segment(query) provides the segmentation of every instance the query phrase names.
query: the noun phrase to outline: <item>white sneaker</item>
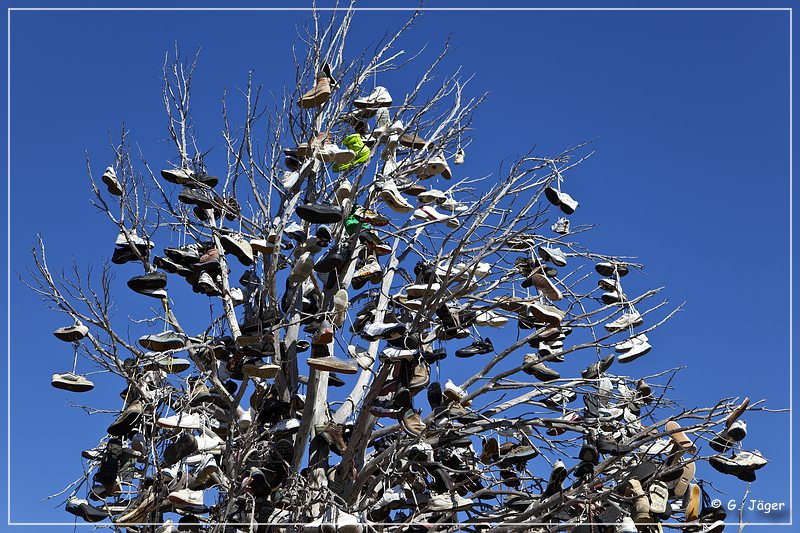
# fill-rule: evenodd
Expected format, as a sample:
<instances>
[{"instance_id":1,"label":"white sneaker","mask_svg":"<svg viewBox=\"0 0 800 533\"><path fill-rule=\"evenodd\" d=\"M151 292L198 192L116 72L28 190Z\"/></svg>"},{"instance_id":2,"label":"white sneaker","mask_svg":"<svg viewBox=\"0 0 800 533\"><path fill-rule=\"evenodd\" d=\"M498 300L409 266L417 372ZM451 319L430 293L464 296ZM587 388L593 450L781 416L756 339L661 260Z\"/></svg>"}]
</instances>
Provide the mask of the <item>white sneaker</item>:
<instances>
[{"instance_id":1,"label":"white sneaker","mask_svg":"<svg viewBox=\"0 0 800 533\"><path fill-rule=\"evenodd\" d=\"M451 198L446 198L441 204L442 207L449 210L453 212L466 212L469 208L468 206Z\"/></svg>"},{"instance_id":2,"label":"white sneaker","mask_svg":"<svg viewBox=\"0 0 800 533\"><path fill-rule=\"evenodd\" d=\"M618 356L618 361L621 363L625 363L630 362L648 353L651 349L651 345L648 343L645 335L638 335L629 339L631 342L631 348L624 353Z\"/></svg>"},{"instance_id":3,"label":"white sneaker","mask_svg":"<svg viewBox=\"0 0 800 533\"><path fill-rule=\"evenodd\" d=\"M389 179L384 181L380 196L389 207L396 212L401 213L407 213L415 209L401 194L397 188L395 181L393 179Z\"/></svg>"},{"instance_id":4,"label":"white sneaker","mask_svg":"<svg viewBox=\"0 0 800 533\"><path fill-rule=\"evenodd\" d=\"M283 433L288 433L292 434L298 431L300 426L300 421L294 417L290 419L285 419L281 420L273 426L269 428L269 432L274 434Z\"/></svg>"},{"instance_id":5,"label":"white sneaker","mask_svg":"<svg viewBox=\"0 0 800 533\"><path fill-rule=\"evenodd\" d=\"M483 311L477 314L476 319L476 324L480 326L485 326L497 328L501 327L507 323L509 319L506 317L499 315L493 311L489 310L490 311Z\"/></svg>"},{"instance_id":6,"label":"white sneaker","mask_svg":"<svg viewBox=\"0 0 800 533\"><path fill-rule=\"evenodd\" d=\"M440 284L435 282L430 285L430 287L426 284L417 284L411 285L406 288L406 292L410 298L419 298L425 296L426 294L433 293L437 292L440 288Z\"/></svg>"},{"instance_id":7,"label":"white sneaker","mask_svg":"<svg viewBox=\"0 0 800 533\"><path fill-rule=\"evenodd\" d=\"M161 427L168 428L193 429L200 429L205 419L199 415L192 413L185 413L181 412L167 417L162 417L157 420L157 425Z\"/></svg>"},{"instance_id":8,"label":"white sneaker","mask_svg":"<svg viewBox=\"0 0 800 533\"><path fill-rule=\"evenodd\" d=\"M389 107L392 103L392 98L387 89L381 86L377 86L369 96L355 99L353 103L358 108L372 108Z\"/></svg>"},{"instance_id":9,"label":"white sneaker","mask_svg":"<svg viewBox=\"0 0 800 533\"><path fill-rule=\"evenodd\" d=\"M168 500L177 506L182 507L199 507L204 505L204 493L200 490L191 490L187 488L171 492L168 496Z\"/></svg>"},{"instance_id":10,"label":"white sneaker","mask_svg":"<svg viewBox=\"0 0 800 533\"><path fill-rule=\"evenodd\" d=\"M467 392L463 389L454 384L449 378L446 382L444 390L444 395L453 400L460 402L463 398L467 396Z\"/></svg>"},{"instance_id":11,"label":"white sneaker","mask_svg":"<svg viewBox=\"0 0 800 533\"><path fill-rule=\"evenodd\" d=\"M169 519L164 522L164 524L156 529L156 533L178 533L179 529L175 526L173 520Z\"/></svg>"},{"instance_id":12,"label":"white sneaker","mask_svg":"<svg viewBox=\"0 0 800 533\"><path fill-rule=\"evenodd\" d=\"M397 504L405 501L405 492L402 486L396 485L386 490L385 490L380 500L375 504L377 508L393 507Z\"/></svg>"},{"instance_id":13,"label":"white sneaker","mask_svg":"<svg viewBox=\"0 0 800 533\"><path fill-rule=\"evenodd\" d=\"M224 443L220 437L211 432L205 432L201 435L198 435L194 437L196 443L198 447L198 452L205 452L212 453L220 451Z\"/></svg>"},{"instance_id":14,"label":"white sneaker","mask_svg":"<svg viewBox=\"0 0 800 533\"><path fill-rule=\"evenodd\" d=\"M610 332L615 332L638 326L642 324L643 320L640 314L635 310L631 312L624 313L617 319L604 325L605 329Z\"/></svg>"},{"instance_id":15,"label":"white sneaker","mask_svg":"<svg viewBox=\"0 0 800 533\"><path fill-rule=\"evenodd\" d=\"M570 223L568 219L561 217L556 222L552 224L550 228L554 233L562 234L568 234L570 231Z\"/></svg>"},{"instance_id":16,"label":"white sneaker","mask_svg":"<svg viewBox=\"0 0 800 533\"><path fill-rule=\"evenodd\" d=\"M440 203L444 202L447 198L445 194L441 191L437 189L431 189L421 193L417 197L418 201L423 204L434 203Z\"/></svg>"}]
</instances>

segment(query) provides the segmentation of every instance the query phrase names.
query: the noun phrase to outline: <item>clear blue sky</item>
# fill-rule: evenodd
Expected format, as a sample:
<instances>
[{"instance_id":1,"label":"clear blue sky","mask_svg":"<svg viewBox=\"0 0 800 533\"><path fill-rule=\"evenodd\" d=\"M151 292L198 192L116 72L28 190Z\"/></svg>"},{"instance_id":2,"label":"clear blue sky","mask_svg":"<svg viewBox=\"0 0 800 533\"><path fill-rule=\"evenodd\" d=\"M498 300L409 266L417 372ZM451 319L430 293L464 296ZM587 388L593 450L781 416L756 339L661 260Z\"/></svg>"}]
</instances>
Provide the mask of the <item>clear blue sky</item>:
<instances>
[{"instance_id":1,"label":"clear blue sky","mask_svg":"<svg viewBox=\"0 0 800 533\"><path fill-rule=\"evenodd\" d=\"M595 155L567 180L568 191L582 203L571 222L600 224L583 242L604 252L635 255L647 266L645 275L629 276L628 291L663 285L671 305L687 304L669 325L650 335L654 351L623 370L640 376L683 364L674 395L689 405L710 405L723 396L738 395L767 400L771 408L789 407L789 17L787 12L453 12L427 13L402 44L410 52L424 45L434 54L449 34L456 49L442 70L476 74L468 89L475 95L489 90L489 99L476 113L474 140L458 173L478 176L497 171L502 163L531 149L545 155L596 136ZM117 132L123 117L150 164L161 168L171 156L161 101L160 70L166 52L177 41L185 53L202 47L193 100L200 141L210 152L211 169L224 167L220 106L223 86L242 86L250 68L267 89L278 92L294 78L289 47L303 12L13 12L11 19L11 365L11 518L17 522L68 522L71 515L40 500L80 474L80 450L93 445L110 420L65 407L74 397L50 387L50 373L69 370L71 349L50 334L64 319L48 311L16 278L32 265L29 252L40 232L47 241L51 263L68 267L72 257L84 268L110 256L116 233L90 205L83 153L88 150L98 175L110 159L108 131ZM789 502L789 415L748 416L747 449L759 448L772 462L760 472L749 497L777 502ZM351 49L353 54L402 22L403 13L359 13ZM132 265L116 267L120 321L129 315L143 316L149 304L124 288L125 279L138 273ZM98 377L96 390L80 398L100 406L117 406L120 384ZM713 478L725 501L742 496L744 483L719 475L704 463L697 473ZM378 81L401 94L413 80L394 74ZM472 372L448 358L443 369L457 382ZM787 521L788 514L765 516L745 514L748 521ZM209 315L204 302L193 319L198 325ZM578 371L586 362L564 363L558 370ZM4 510L6 487L0 487Z\"/></svg>"}]
</instances>

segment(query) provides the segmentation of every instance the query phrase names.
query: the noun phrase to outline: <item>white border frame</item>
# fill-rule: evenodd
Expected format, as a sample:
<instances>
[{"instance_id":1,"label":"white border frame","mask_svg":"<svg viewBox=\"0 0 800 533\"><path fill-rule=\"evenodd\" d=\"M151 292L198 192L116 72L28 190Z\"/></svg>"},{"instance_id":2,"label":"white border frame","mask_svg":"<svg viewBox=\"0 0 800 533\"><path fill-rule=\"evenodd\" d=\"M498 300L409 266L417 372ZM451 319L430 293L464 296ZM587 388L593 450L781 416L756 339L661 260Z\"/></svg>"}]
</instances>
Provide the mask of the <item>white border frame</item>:
<instances>
[{"instance_id":1,"label":"white border frame","mask_svg":"<svg viewBox=\"0 0 800 533\"><path fill-rule=\"evenodd\" d=\"M752 522L742 522L743 526L793 526L793 520L793 394L793 243L793 36L793 7L766 7L762 8L744 7L684 7L635 7L629 8L571 7L427 7L420 11L465 11L470 12L493 11L509 12L522 11L747 11L776 11L789 13L789 474L789 497L788 501L789 521L776 523ZM89 7L85 8L67 7L7 7L7 217L7 375L7 526L79 526L102 527L110 525L103 523L63 522L15 522L11 520L11 314L11 142L11 13L17 11L241 11L313 11L312 7L149 7ZM354 11L393 11L402 12L419 10L414 7L354 7ZM553 526L557 523L515 522L507 525ZM345 11L351 8L339 7L317 7L316 11ZM203 525L252 525L248 524L219 523L214 522ZM280 523L279 526L307 525L304 523ZM726 526L740 526L740 522L725 522ZM481 522L496 527L505 523ZM161 523L137 523L136 525L164 525ZM437 523L446 526L463 524L459 523ZM616 525L616 523L596 523L592 525ZM373 523L377 525L398 525L390 524Z\"/></svg>"}]
</instances>

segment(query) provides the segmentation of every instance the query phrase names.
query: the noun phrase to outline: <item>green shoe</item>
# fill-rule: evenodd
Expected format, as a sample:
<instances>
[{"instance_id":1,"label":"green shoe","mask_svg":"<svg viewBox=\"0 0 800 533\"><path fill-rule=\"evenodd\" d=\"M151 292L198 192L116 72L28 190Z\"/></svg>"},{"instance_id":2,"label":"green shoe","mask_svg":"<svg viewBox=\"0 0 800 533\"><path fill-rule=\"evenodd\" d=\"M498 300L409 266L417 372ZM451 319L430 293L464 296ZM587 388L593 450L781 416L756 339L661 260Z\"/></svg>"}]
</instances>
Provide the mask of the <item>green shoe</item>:
<instances>
[{"instance_id":1,"label":"green shoe","mask_svg":"<svg viewBox=\"0 0 800 533\"><path fill-rule=\"evenodd\" d=\"M360 224L362 224L354 215L350 215L345 222L345 230L347 234L351 236L355 234L358 230ZM362 228L365 230L369 230L373 227L367 223L363 223Z\"/></svg>"},{"instance_id":2,"label":"green shoe","mask_svg":"<svg viewBox=\"0 0 800 533\"><path fill-rule=\"evenodd\" d=\"M335 172L341 172L349 170L358 165L366 163L368 161L371 154L370 150L364 143L359 133L355 133L345 137L342 141L342 144L356 154L352 160L346 163L340 164L334 164L332 170Z\"/></svg>"}]
</instances>

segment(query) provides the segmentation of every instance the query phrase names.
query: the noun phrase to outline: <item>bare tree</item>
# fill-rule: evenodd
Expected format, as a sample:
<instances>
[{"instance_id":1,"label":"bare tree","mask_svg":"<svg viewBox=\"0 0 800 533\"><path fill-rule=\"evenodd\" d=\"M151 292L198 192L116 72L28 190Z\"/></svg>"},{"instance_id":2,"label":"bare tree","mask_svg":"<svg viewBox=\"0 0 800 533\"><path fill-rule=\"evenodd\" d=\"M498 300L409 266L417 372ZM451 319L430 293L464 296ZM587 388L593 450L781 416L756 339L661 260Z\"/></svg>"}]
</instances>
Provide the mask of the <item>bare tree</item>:
<instances>
[{"instance_id":1,"label":"bare tree","mask_svg":"<svg viewBox=\"0 0 800 533\"><path fill-rule=\"evenodd\" d=\"M206 141L198 137L192 117L191 89L198 58L167 53L163 68L163 98L168 133L175 149L173 168L158 172L132 144L126 127L110 142L114 158L100 179L87 153L86 164L95 206L120 231L112 263L139 262L143 270L128 286L160 304L133 321L161 331L136 340L112 324L111 265L83 273L79 267L54 275L40 239L28 284L52 308L75 322L56 333L93 366L119 376L128 386L119 410L81 406L90 414L118 416L86 457L83 475L54 498L66 498L69 512L118 530L171 531L170 513L180 513L182 530L225 531L309 530L336 531L550 531L573 525L572 531L661 530L662 525L720 531L724 512L703 504L704 488L693 480L707 440L720 452L709 459L716 469L749 480L765 460L738 450L744 411L769 411L762 403L730 396L709 407L684 407L669 398L677 368L641 378L611 373L613 361L630 362L650 350L646 335L672 317L658 288L634 295L624 292L624 276L643 268L633 257L618 257L586 249L577 239L592 226L570 227L567 216L579 206L562 188L567 176L592 154L586 142L547 157L530 153L490 177L462 178L449 165L462 163L470 140L472 114L485 96L467 96L468 76L440 72L449 45L428 65L419 69L420 52L401 49L401 38L421 13L356 56L345 45L355 12L349 9L324 20L314 11L296 46L293 88L271 98L249 73L245 87L223 92L222 109L227 166L215 177L204 164ZM213 317L202 332L182 327L188 308L205 301L200 294L179 302L166 292L168 272L170 287L182 278L207 299ZM461 384L435 382L431 376L455 357L471 366L471 377ZM384 72L412 69L416 83L389 91L376 85ZM74 369L53 379L55 386L79 392L93 385ZM561 377L554 366L567 357L587 362L580 376ZM495 347L485 333L495 327L510 344ZM335 393L341 374L352 374L347 394ZM156 256L155 240L178 243Z\"/></svg>"}]
</instances>

